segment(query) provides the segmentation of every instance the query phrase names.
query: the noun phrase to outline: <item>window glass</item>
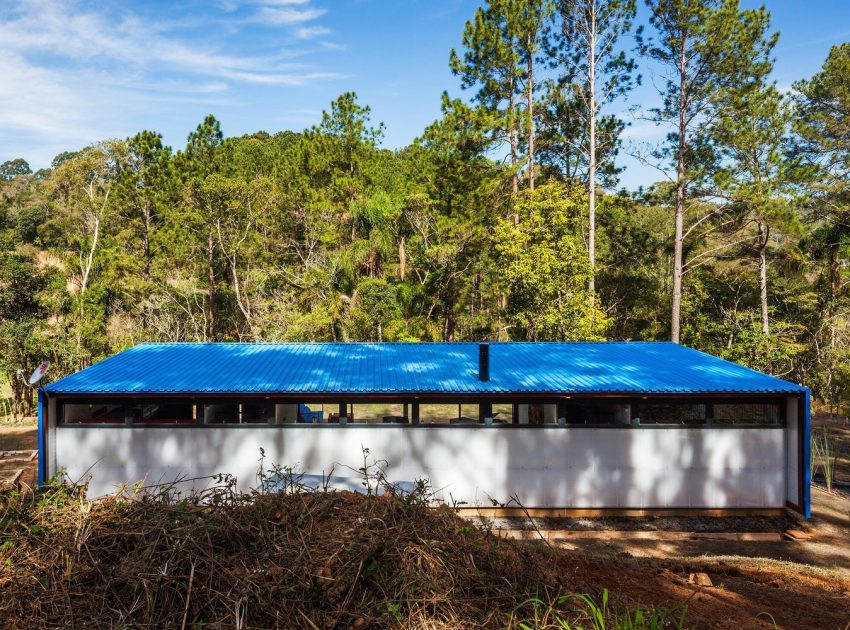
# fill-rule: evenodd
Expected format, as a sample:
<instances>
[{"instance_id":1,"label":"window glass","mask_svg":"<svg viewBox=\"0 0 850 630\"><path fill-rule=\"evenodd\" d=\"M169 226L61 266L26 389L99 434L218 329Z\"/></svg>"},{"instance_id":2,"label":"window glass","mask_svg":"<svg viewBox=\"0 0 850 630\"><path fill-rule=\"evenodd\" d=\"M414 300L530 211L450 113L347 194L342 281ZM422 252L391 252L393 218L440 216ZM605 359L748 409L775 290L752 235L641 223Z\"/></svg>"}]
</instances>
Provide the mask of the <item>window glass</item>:
<instances>
[{"instance_id":1,"label":"window glass","mask_svg":"<svg viewBox=\"0 0 850 630\"><path fill-rule=\"evenodd\" d=\"M203 412L204 424L239 424L239 407L238 403L227 401L208 403L203 405Z\"/></svg>"},{"instance_id":2,"label":"window glass","mask_svg":"<svg viewBox=\"0 0 850 630\"><path fill-rule=\"evenodd\" d=\"M241 423L256 424L266 424L275 422L276 412L275 404L269 401L260 399L256 400L246 401L241 403Z\"/></svg>"},{"instance_id":3,"label":"window glass","mask_svg":"<svg viewBox=\"0 0 850 630\"><path fill-rule=\"evenodd\" d=\"M563 404L567 425L596 425L627 426L631 424L631 404L613 401L585 399L587 400L573 399Z\"/></svg>"},{"instance_id":4,"label":"window glass","mask_svg":"<svg viewBox=\"0 0 850 630\"><path fill-rule=\"evenodd\" d=\"M348 412L347 421L362 424L399 424L406 423L405 412L405 407L402 403L392 404L381 404L357 403L348 406ZM407 409L408 419L411 413L409 405ZM334 412L339 412L338 407Z\"/></svg>"},{"instance_id":5,"label":"window glass","mask_svg":"<svg viewBox=\"0 0 850 630\"><path fill-rule=\"evenodd\" d=\"M331 413L336 413L337 419L339 414L339 404L335 405L319 403L306 402L288 406L290 417L295 418L298 423L318 424L330 422ZM350 416L351 409L349 405L347 412Z\"/></svg>"},{"instance_id":6,"label":"window glass","mask_svg":"<svg viewBox=\"0 0 850 630\"><path fill-rule=\"evenodd\" d=\"M87 423L104 424L123 424L125 421L125 408L123 404L101 403L64 403L62 406L62 417L64 423L73 424Z\"/></svg>"},{"instance_id":7,"label":"window glass","mask_svg":"<svg viewBox=\"0 0 850 630\"><path fill-rule=\"evenodd\" d=\"M726 403L713 405L713 423L720 426L729 425L743 425L776 426L782 423L780 408L778 403Z\"/></svg>"},{"instance_id":8,"label":"window glass","mask_svg":"<svg viewBox=\"0 0 850 630\"><path fill-rule=\"evenodd\" d=\"M150 401L129 406L134 425L170 424L191 424L195 423L193 404L188 401Z\"/></svg>"},{"instance_id":9,"label":"window glass","mask_svg":"<svg viewBox=\"0 0 850 630\"><path fill-rule=\"evenodd\" d=\"M558 424L558 405L553 403L520 403L516 405L516 417L514 420L515 424L532 426L553 425ZM502 420L501 415L497 419Z\"/></svg>"},{"instance_id":10,"label":"window glass","mask_svg":"<svg viewBox=\"0 0 850 630\"><path fill-rule=\"evenodd\" d=\"M514 420L513 416L514 410L514 404L492 404L492 416L494 419L494 423L512 423Z\"/></svg>"},{"instance_id":11,"label":"window glass","mask_svg":"<svg viewBox=\"0 0 850 630\"><path fill-rule=\"evenodd\" d=\"M639 408L640 425L701 425L706 424L706 404L692 404L677 402L660 402L640 401Z\"/></svg>"},{"instance_id":12,"label":"window glass","mask_svg":"<svg viewBox=\"0 0 850 630\"><path fill-rule=\"evenodd\" d=\"M463 418L463 405L453 404L439 404L423 403L419 405L419 414L421 424L451 424L454 419L454 424L459 423L459 418ZM468 423L473 423L473 417L470 416L467 420ZM474 423L477 423L477 410L474 419Z\"/></svg>"}]
</instances>

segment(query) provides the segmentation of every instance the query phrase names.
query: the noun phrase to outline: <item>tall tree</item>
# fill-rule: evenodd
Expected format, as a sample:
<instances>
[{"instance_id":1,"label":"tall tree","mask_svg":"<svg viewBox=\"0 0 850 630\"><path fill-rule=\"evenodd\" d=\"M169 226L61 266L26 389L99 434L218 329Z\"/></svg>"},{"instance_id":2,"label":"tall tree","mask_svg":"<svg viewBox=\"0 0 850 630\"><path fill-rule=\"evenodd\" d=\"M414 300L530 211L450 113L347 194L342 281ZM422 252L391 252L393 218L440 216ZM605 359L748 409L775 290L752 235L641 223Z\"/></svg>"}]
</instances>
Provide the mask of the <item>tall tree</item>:
<instances>
[{"instance_id":1,"label":"tall tree","mask_svg":"<svg viewBox=\"0 0 850 630\"><path fill-rule=\"evenodd\" d=\"M768 273L769 244L781 233L790 234L797 232L797 219L791 196L791 174L784 151L790 126L792 112L789 103L774 86L755 82L725 92L729 112L713 126L712 137L723 160L714 176L719 195L727 200L733 214L738 216L736 233L744 232L740 241L753 243L758 258L760 318L761 332L766 337L770 332ZM755 226L755 234L747 229Z\"/></svg>"},{"instance_id":2,"label":"tall tree","mask_svg":"<svg viewBox=\"0 0 850 630\"><path fill-rule=\"evenodd\" d=\"M184 168L189 184L186 190L188 203L199 216L201 236L205 238L207 290L205 321L206 325L205 335L207 339L215 339L217 334L216 291L217 277L217 256L216 221L221 209L214 204L215 195L204 195L204 181L218 171L217 155L223 141L223 134L218 120L209 114L199 126L188 136L187 147L183 156Z\"/></svg>"},{"instance_id":3,"label":"tall tree","mask_svg":"<svg viewBox=\"0 0 850 630\"><path fill-rule=\"evenodd\" d=\"M157 227L168 204L175 202L175 183L171 159L171 148L162 145L162 135L151 131L142 131L127 141L127 156L120 173L117 190L122 216L126 224L131 247L139 247L141 251L141 280L146 283L150 283L155 252L154 239Z\"/></svg>"},{"instance_id":4,"label":"tall tree","mask_svg":"<svg viewBox=\"0 0 850 630\"><path fill-rule=\"evenodd\" d=\"M850 354L850 301L847 290L846 262L850 257L850 149L850 66L850 42L832 47L822 69L810 79L795 84L797 112L794 153L800 165L804 183L810 198L808 219L813 225L813 255L825 257L825 289L821 295L819 312L814 324L814 341L816 361L824 373L824 384L820 389L834 406L839 400L841 389L850 387L850 375L846 368Z\"/></svg>"},{"instance_id":5,"label":"tall tree","mask_svg":"<svg viewBox=\"0 0 850 630\"><path fill-rule=\"evenodd\" d=\"M383 122L373 127L371 121L371 108L358 104L356 92L345 92L331 104L331 111L323 111L321 123L308 132L308 158L310 170L326 184L332 200L348 227L349 242L354 242L356 229L353 206L370 182L371 172L370 166L384 133Z\"/></svg>"},{"instance_id":6,"label":"tall tree","mask_svg":"<svg viewBox=\"0 0 850 630\"><path fill-rule=\"evenodd\" d=\"M499 145L507 135L513 192L517 193L519 184L518 149L518 130L517 99L522 71L520 65L521 61L513 33L511 2L504 0L493 0L476 10L474 18L466 23L462 40L464 51L462 59L454 49L450 52L450 66L454 74L461 76L461 84L464 89L479 87L474 99L490 118L488 125L492 130L492 141Z\"/></svg>"},{"instance_id":7,"label":"tall tree","mask_svg":"<svg viewBox=\"0 0 850 630\"><path fill-rule=\"evenodd\" d=\"M38 268L32 256L11 252L0 252L0 373L9 384L12 395L12 407L14 416L31 414L33 394L24 381L38 364L41 358L37 352L36 331L44 315L39 294L47 287L47 275Z\"/></svg>"},{"instance_id":8,"label":"tall tree","mask_svg":"<svg viewBox=\"0 0 850 630\"><path fill-rule=\"evenodd\" d=\"M602 108L627 93L641 78L635 75L636 63L618 46L622 37L631 31L636 11L636 0L557 0L556 5L557 24L551 31L548 46L549 55L555 67L564 67L563 78L575 104L581 127L578 150L587 156L588 223L587 246L591 270L589 282L590 291L595 292L597 172L599 160L612 156L610 149L616 146L622 125L611 119L601 119Z\"/></svg>"},{"instance_id":9,"label":"tall tree","mask_svg":"<svg viewBox=\"0 0 850 630\"><path fill-rule=\"evenodd\" d=\"M545 32L545 25L551 14L552 8L550 0L517 0L513 6L517 45L520 58L524 60L525 70L524 74L526 105L525 116L528 162L527 167L527 174L530 191L535 189L535 151L536 131L534 110L536 81L535 62L543 48Z\"/></svg>"},{"instance_id":10,"label":"tall tree","mask_svg":"<svg viewBox=\"0 0 850 630\"><path fill-rule=\"evenodd\" d=\"M0 164L0 180L10 180L21 175L28 175L32 173L32 171L27 161L21 158L17 158L15 159L6 161Z\"/></svg>"},{"instance_id":11,"label":"tall tree","mask_svg":"<svg viewBox=\"0 0 850 630\"><path fill-rule=\"evenodd\" d=\"M610 321L587 290L588 262L581 242L576 210L586 202L580 190L571 190L560 182L551 182L523 194L517 202L520 218L518 224L502 219L494 228L493 240L501 279L510 290L506 314L513 338L532 340L601 339Z\"/></svg>"},{"instance_id":12,"label":"tall tree","mask_svg":"<svg viewBox=\"0 0 850 630\"><path fill-rule=\"evenodd\" d=\"M514 193L518 191L520 165L518 157L520 137L524 133L527 150L526 171L529 187L533 190L535 182L535 142L536 136L534 106L536 81L535 64L543 47L545 24L551 13L551 0L488 0L484 7L478 9L473 20L466 24L463 39L465 50L462 60L453 49L450 58L450 65L454 73L461 76L463 88L480 87L474 99L490 115L494 141L499 142L507 134L510 150L509 156L512 169L512 185ZM521 117L517 99L521 94L525 95L525 108Z\"/></svg>"},{"instance_id":13,"label":"tall tree","mask_svg":"<svg viewBox=\"0 0 850 630\"><path fill-rule=\"evenodd\" d=\"M671 126L666 145L655 155L660 159L671 158L675 172L674 235L671 312L671 340L680 341L682 292L684 270L684 241L687 233L684 224L688 202L696 187L703 183L716 157L711 144L709 130L717 119L727 114L726 91L749 81L758 80L768 74L772 66L770 54L777 38L768 34L770 17L766 9L741 10L738 0L646 0L650 11L650 22L656 33L654 38L639 38L639 51L663 69L667 78L660 87L663 105L651 111L651 118L657 122Z\"/></svg>"},{"instance_id":14,"label":"tall tree","mask_svg":"<svg viewBox=\"0 0 850 630\"><path fill-rule=\"evenodd\" d=\"M87 148L58 167L51 182L57 209L52 228L57 231L56 242L69 259L69 266L73 271L71 280L75 287L76 318L73 324L77 365L84 368L95 358L90 343L101 336L87 327L102 329L103 306L98 291L94 297L88 295L97 268L98 256L103 247L107 228L114 227L114 209L112 194L121 169L121 162L126 153L126 146L123 142L107 141Z\"/></svg>"},{"instance_id":15,"label":"tall tree","mask_svg":"<svg viewBox=\"0 0 850 630\"><path fill-rule=\"evenodd\" d=\"M808 187L814 203L815 219L822 220L831 226L830 268L832 292L837 295L840 282L839 261L839 249L846 246L850 233L847 227L850 214L850 85L847 80L850 69L850 43L844 43L831 49L822 69L809 80L797 82L794 87L798 94L796 99L798 114L795 125L796 141L794 152L807 172Z\"/></svg>"}]
</instances>

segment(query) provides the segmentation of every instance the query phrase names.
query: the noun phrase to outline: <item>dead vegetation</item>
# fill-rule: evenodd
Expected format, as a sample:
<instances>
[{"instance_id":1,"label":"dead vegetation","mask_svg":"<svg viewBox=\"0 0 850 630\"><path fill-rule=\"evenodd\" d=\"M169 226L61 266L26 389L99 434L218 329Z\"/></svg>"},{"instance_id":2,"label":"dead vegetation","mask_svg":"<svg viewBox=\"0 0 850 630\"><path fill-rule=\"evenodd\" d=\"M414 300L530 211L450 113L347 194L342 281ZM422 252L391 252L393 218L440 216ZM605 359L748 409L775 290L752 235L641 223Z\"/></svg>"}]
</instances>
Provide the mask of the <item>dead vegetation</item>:
<instances>
[{"instance_id":1,"label":"dead vegetation","mask_svg":"<svg viewBox=\"0 0 850 630\"><path fill-rule=\"evenodd\" d=\"M81 488L56 484L34 496L10 491L0 497L0 533L3 541L0 553L0 615L8 628L75 627L191 628L196 627L280 628L297 626L311 628L380 627L501 627L528 594L558 593L570 588L536 546L508 544L458 518L449 508L433 509L418 495L366 496L350 492L286 492L240 496L223 487L202 497L181 499L165 491L131 498L115 496L94 503L83 498Z\"/></svg>"},{"instance_id":2,"label":"dead vegetation","mask_svg":"<svg viewBox=\"0 0 850 630\"><path fill-rule=\"evenodd\" d=\"M259 486L270 491L238 495L227 479L201 495L181 496L174 486L134 489L99 500L87 500L81 486L53 482L39 491L0 491L0 627L14 629L70 627L83 628L445 628L677 628L844 628L850 620L850 582L841 574L792 563L741 557L708 556L637 558L612 546L607 554L497 538L488 529L458 517L450 507L434 507L425 483L409 494L387 485L379 467L370 464L364 452L363 484L366 494L305 489L287 468L261 473ZM705 571L714 586L691 585L688 576Z\"/></svg>"}]
</instances>

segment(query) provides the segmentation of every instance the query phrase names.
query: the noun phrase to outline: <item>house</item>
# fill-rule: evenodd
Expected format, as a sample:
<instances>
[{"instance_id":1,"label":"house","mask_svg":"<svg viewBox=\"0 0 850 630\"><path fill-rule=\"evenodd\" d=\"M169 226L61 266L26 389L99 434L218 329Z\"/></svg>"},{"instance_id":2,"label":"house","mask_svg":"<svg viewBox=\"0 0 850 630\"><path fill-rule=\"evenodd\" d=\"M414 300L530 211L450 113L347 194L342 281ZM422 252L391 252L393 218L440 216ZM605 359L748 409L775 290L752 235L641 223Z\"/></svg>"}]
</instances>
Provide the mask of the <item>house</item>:
<instances>
[{"instance_id":1,"label":"house","mask_svg":"<svg viewBox=\"0 0 850 630\"><path fill-rule=\"evenodd\" d=\"M666 342L461 343L144 343L43 387L39 393L39 481L64 470L72 479L91 474L90 493L102 494L122 483L188 481L219 472L235 474L240 488L254 487L261 447L268 461L293 467L309 478L356 485L357 469L363 465L363 448L386 462L389 480L405 483L427 478L441 500L472 506L506 502L513 497L529 508L748 510L774 512L788 508L809 516L809 389L677 344Z\"/></svg>"}]
</instances>

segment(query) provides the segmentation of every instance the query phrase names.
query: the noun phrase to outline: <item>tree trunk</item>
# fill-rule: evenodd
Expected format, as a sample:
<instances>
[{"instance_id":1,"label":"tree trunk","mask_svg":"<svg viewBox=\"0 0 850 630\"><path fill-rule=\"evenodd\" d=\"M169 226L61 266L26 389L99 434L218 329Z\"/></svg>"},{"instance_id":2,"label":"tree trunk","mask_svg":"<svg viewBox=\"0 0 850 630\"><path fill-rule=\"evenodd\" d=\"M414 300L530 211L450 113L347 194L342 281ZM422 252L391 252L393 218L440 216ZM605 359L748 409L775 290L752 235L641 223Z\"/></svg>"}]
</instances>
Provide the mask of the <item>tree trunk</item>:
<instances>
[{"instance_id":1,"label":"tree trunk","mask_svg":"<svg viewBox=\"0 0 850 630\"><path fill-rule=\"evenodd\" d=\"M595 289L595 266L596 204L596 132L595 128L596 110L596 25L595 2L594 4L590 21L591 25L591 35L589 42L588 74L589 82L589 109L588 113L589 135L588 180L588 252L590 269L589 288L592 300Z\"/></svg>"},{"instance_id":2,"label":"tree trunk","mask_svg":"<svg viewBox=\"0 0 850 630\"><path fill-rule=\"evenodd\" d=\"M683 241L684 187L684 176L679 174L676 191L675 224L672 296L671 315L671 342L680 343L680 327L683 271L682 259L683 255ZM680 163L683 158L679 158Z\"/></svg>"},{"instance_id":3,"label":"tree trunk","mask_svg":"<svg viewBox=\"0 0 850 630\"><path fill-rule=\"evenodd\" d=\"M446 294L448 298L445 303L444 322L444 341L454 341L455 331L455 324L453 308L454 308L453 292L453 288L450 284L447 288Z\"/></svg>"},{"instance_id":4,"label":"tree trunk","mask_svg":"<svg viewBox=\"0 0 850 630\"><path fill-rule=\"evenodd\" d=\"M686 114L687 70L686 41L683 37L681 46L680 63L680 79L678 136L676 197L675 201L675 212L673 278L671 314L671 341L679 344L680 338L681 310L683 270L683 228L686 184L685 177L685 161L687 121Z\"/></svg>"},{"instance_id":5,"label":"tree trunk","mask_svg":"<svg viewBox=\"0 0 850 630\"><path fill-rule=\"evenodd\" d=\"M532 36L530 32L527 37L527 113L528 119L527 123L528 127L528 171L529 189L533 191L535 186L534 171L535 166L534 125L533 100L533 53Z\"/></svg>"},{"instance_id":6,"label":"tree trunk","mask_svg":"<svg viewBox=\"0 0 850 630\"><path fill-rule=\"evenodd\" d=\"M758 226L759 258L759 273L761 324L761 330L763 335L769 335L769 330L768 296L767 275L767 248L769 236L769 227L767 228L759 221Z\"/></svg>"},{"instance_id":7,"label":"tree trunk","mask_svg":"<svg viewBox=\"0 0 850 630\"><path fill-rule=\"evenodd\" d=\"M208 232L208 255L207 259L208 269L208 284L207 309L208 321L207 340L210 341L214 340L215 330L215 310L214 306L215 292L214 244L212 227L211 225Z\"/></svg>"},{"instance_id":8,"label":"tree trunk","mask_svg":"<svg viewBox=\"0 0 850 630\"><path fill-rule=\"evenodd\" d=\"M830 259L829 263L830 267L830 283L831 297L833 298L833 302L837 299L840 288L841 274L836 246L832 246L830 249Z\"/></svg>"},{"instance_id":9,"label":"tree trunk","mask_svg":"<svg viewBox=\"0 0 850 630\"><path fill-rule=\"evenodd\" d=\"M400 240L398 249L399 261L399 272L400 280L403 281L405 280L406 272L406 259L405 238L402 236Z\"/></svg>"},{"instance_id":10,"label":"tree trunk","mask_svg":"<svg viewBox=\"0 0 850 630\"><path fill-rule=\"evenodd\" d=\"M144 282L149 282L151 278L152 255L151 250L150 232L151 226L151 214L149 209L146 209L143 214L144 218L144 229L143 242L144 260L142 274Z\"/></svg>"},{"instance_id":11,"label":"tree trunk","mask_svg":"<svg viewBox=\"0 0 850 630\"><path fill-rule=\"evenodd\" d=\"M142 273L143 280L146 284L151 282L151 271L152 261L150 231L151 217L150 209L146 207L143 213L144 220L143 251L144 259ZM141 315L142 328L147 329L149 322L149 307L146 301L142 308ZM147 293L148 288L144 287Z\"/></svg>"},{"instance_id":12,"label":"tree trunk","mask_svg":"<svg viewBox=\"0 0 850 630\"><path fill-rule=\"evenodd\" d=\"M509 131L510 157L512 173L512 191L515 197L518 192L519 177L516 170L517 154L517 145L515 115L515 98L514 93L515 87L513 74L511 74L509 82ZM518 216L515 212L514 217L514 225L518 224Z\"/></svg>"},{"instance_id":13,"label":"tree trunk","mask_svg":"<svg viewBox=\"0 0 850 630\"><path fill-rule=\"evenodd\" d=\"M252 315L250 305L250 299L246 297L243 303L241 284L238 275L237 260L237 256L234 252L231 263L231 267L235 296L238 307L242 313L248 326L250 332L252 329Z\"/></svg>"}]
</instances>

